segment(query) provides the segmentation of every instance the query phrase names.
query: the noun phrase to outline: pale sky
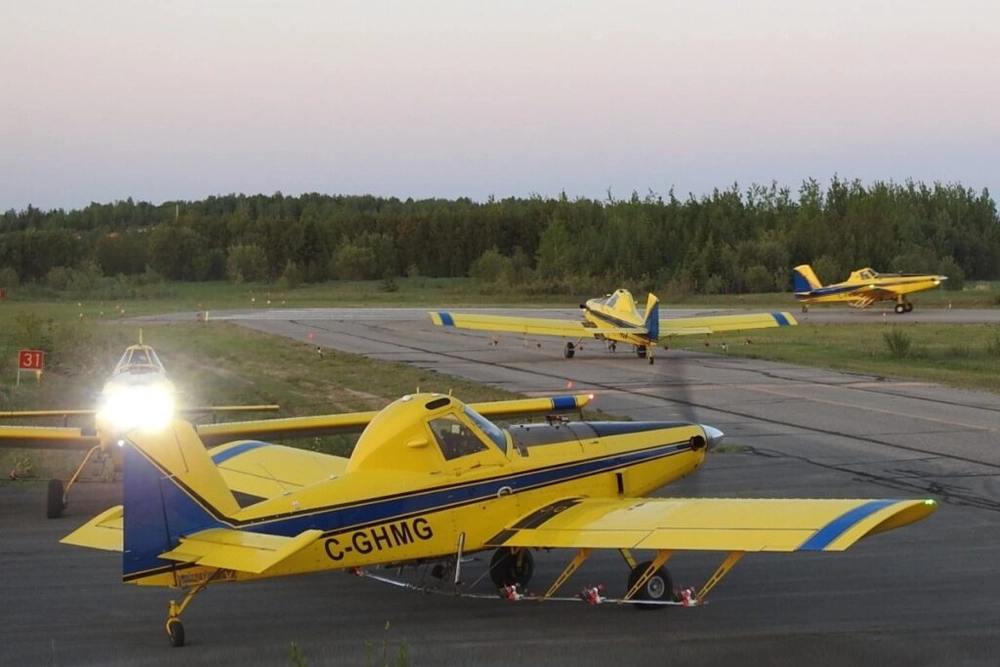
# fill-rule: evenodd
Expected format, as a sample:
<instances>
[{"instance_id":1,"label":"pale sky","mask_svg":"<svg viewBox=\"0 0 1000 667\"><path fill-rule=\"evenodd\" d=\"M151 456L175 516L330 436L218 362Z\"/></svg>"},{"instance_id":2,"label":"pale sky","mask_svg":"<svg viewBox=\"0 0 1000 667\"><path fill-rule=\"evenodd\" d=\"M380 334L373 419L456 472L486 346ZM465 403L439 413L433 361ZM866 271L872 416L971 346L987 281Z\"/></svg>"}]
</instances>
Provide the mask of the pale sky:
<instances>
[{"instance_id":1,"label":"pale sky","mask_svg":"<svg viewBox=\"0 0 1000 667\"><path fill-rule=\"evenodd\" d=\"M284 192L486 199L512 196L627 197L633 192L700 196L715 189L775 182L796 191L804 179L844 179L945 182L1000 194L1000 3L995 0L744 0L487 1L481 0L228 0L4 0L0 6L0 208L81 208L92 201L201 199L214 194Z\"/></svg>"}]
</instances>

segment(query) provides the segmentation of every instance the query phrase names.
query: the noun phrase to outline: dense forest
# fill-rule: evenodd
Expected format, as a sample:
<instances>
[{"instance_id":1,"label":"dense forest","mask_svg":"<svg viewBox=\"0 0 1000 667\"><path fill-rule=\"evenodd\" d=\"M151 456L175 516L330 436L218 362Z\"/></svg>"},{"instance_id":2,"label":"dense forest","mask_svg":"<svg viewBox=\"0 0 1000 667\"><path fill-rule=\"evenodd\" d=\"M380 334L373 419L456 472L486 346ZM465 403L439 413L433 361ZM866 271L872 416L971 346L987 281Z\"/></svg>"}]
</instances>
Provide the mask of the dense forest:
<instances>
[{"instance_id":1,"label":"dense forest","mask_svg":"<svg viewBox=\"0 0 1000 667\"><path fill-rule=\"evenodd\" d=\"M532 292L563 291L571 284L586 291L622 284L686 293L746 293L790 290L790 267L810 262L823 281L844 280L850 270L867 265L884 272L938 271L950 276L949 288L960 288L964 280L1000 278L1000 218L988 192L977 193L957 185L879 182L869 185L835 178L825 187L810 179L795 192L778 186L722 189L700 198L634 194L628 199L513 198L475 203L469 199L420 201L364 196L300 195L226 195L200 201L154 204L129 200L88 206L80 210L11 210L0 216L0 287L32 282L56 289L89 288L108 278L133 281L272 281L287 287L333 279L390 279L397 276L472 277L488 283Z\"/></svg>"}]
</instances>

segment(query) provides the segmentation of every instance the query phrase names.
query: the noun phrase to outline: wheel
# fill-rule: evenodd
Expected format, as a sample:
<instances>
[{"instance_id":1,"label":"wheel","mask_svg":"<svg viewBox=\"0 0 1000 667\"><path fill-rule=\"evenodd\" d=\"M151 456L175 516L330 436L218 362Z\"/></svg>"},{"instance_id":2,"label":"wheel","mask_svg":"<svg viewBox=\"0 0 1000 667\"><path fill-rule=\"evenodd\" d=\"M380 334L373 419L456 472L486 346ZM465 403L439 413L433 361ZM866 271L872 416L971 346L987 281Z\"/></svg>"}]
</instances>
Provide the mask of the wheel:
<instances>
[{"instance_id":1,"label":"wheel","mask_svg":"<svg viewBox=\"0 0 1000 667\"><path fill-rule=\"evenodd\" d=\"M673 586L669 571L664 567L659 567L633 597L637 600L662 601L669 601L673 599ZM647 561L637 565L629 574L627 590L631 590L651 564L653 561ZM638 604L633 606L638 610L660 609L663 605L654 605Z\"/></svg>"},{"instance_id":2,"label":"wheel","mask_svg":"<svg viewBox=\"0 0 1000 667\"><path fill-rule=\"evenodd\" d=\"M635 350L637 358L645 358L647 355L647 350L646 346L635 346Z\"/></svg>"},{"instance_id":3,"label":"wheel","mask_svg":"<svg viewBox=\"0 0 1000 667\"><path fill-rule=\"evenodd\" d=\"M801 308L801 312L806 313L808 312L808 305L803 305Z\"/></svg>"},{"instance_id":4,"label":"wheel","mask_svg":"<svg viewBox=\"0 0 1000 667\"><path fill-rule=\"evenodd\" d=\"M62 481L57 479L52 479L48 481L47 494L47 505L46 514L47 518L51 519L60 518L66 505L65 500L64 487Z\"/></svg>"},{"instance_id":5,"label":"wheel","mask_svg":"<svg viewBox=\"0 0 1000 667\"><path fill-rule=\"evenodd\" d=\"M904 309L906 313L912 312L913 308L913 307L912 303L906 301Z\"/></svg>"},{"instance_id":6,"label":"wheel","mask_svg":"<svg viewBox=\"0 0 1000 667\"><path fill-rule=\"evenodd\" d=\"M654 358L653 356L649 356L648 359L649 364L653 364L654 362Z\"/></svg>"},{"instance_id":7,"label":"wheel","mask_svg":"<svg viewBox=\"0 0 1000 667\"><path fill-rule=\"evenodd\" d=\"M564 348L564 354L565 358L569 359L574 357L575 351L575 347L574 343L570 342L566 342Z\"/></svg>"},{"instance_id":8,"label":"wheel","mask_svg":"<svg viewBox=\"0 0 1000 667\"><path fill-rule=\"evenodd\" d=\"M492 580L497 587L501 587L516 584L523 587L527 585L532 577L534 564L532 554L525 549L520 549L516 552L509 548L503 547L496 550L491 558L490 569L490 575Z\"/></svg>"},{"instance_id":9,"label":"wheel","mask_svg":"<svg viewBox=\"0 0 1000 667\"><path fill-rule=\"evenodd\" d=\"M895 306L895 312L898 314L902 314L907 311L906 310L905 304L899 303L898 302Z\"/></svg>"},{"instance_id":10,"label":"wheel","mask_svg":"<svg viewBox=\"0 0 1000 667\"><path fill-rule=\"evenodd\" d=\"M171 646L176 647L183 647L185 643L185 635L184 628L179 619L173 618L168 620L166 628Z\"/></svg>"}]
</instances>

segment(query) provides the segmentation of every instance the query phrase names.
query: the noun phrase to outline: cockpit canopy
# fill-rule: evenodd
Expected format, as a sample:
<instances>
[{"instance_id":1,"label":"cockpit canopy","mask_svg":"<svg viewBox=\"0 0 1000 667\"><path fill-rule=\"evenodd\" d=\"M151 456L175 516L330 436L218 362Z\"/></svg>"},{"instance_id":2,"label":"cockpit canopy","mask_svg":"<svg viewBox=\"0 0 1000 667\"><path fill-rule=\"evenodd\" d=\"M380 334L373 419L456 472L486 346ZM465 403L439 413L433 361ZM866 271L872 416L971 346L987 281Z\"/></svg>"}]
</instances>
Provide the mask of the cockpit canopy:
<instances>
[{"instance_id":1,"label":"cockpit canopy","mask_svg":"<svg viewBox=\"0 0 1000 667\"><path fill-rule=\"evenodd\" d=\"M618 289L604 299L595 299L597 304L609 310L628 313L638 315L635 301L632 294L627 289Z\"/></svg>"},{"instance_id":2,"label":"cockpit canopy","mask_svg":"<svg viewBox=\"0 0 1000 667\"><path fill-rule=\"evenodd\" d=\"M165 370L154 350L150 346L140 344L128 347L114 368L112 376L123 374L133 374L156 373L165 374Z\"/></svg>"},{"instance_id":3,"label":"cockpit canopy","mask_svg":"<svg viewBox=\"0 0 1000 667\"><path fill-rule=\"evenodd\" d=\"M501 464L507 460L508 436L504 431L460 401L450 396L426 393L404 396L386 407L371 421L360 437L345 472L363 468L404 470L412 472L435 472L490 463Z\"/></svg>"}]
</instances>

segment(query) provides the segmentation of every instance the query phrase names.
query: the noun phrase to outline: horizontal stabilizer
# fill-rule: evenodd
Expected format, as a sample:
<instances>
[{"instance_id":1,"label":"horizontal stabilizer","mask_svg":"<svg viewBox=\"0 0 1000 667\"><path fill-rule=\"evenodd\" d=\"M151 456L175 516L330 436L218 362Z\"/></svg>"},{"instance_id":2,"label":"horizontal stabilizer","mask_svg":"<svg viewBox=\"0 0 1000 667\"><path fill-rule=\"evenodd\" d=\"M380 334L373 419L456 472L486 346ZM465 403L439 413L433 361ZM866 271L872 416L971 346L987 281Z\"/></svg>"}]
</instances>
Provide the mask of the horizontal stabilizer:
<instances>
[{"instance_id":1,"label":"horizontal stabilizer","mask_svg":"<svg viewBox=\"0 0 1000 667\"><path fill-rule=\"evenodd\" d=\"M160 554L162 559L210 567L223 568L258 574L263 572L310 545L322 535L322 530L308 530L294 537L277 536L225 528L214 528L180 539L180 544L170 551Z\"/></svg>"},{"instance_id":2,"label":"horizontal stabilizer","mask_svg":"<svg viewBox=\"0 0 1000 667\"><path fill-rule=\"evenodd\" d=\"M123 550L123 507L119 505L109 509L90 520L75 531L62 539L61 543L97 549L120 552Z\"/></svg>"},{"instance_id":3,"label":"horizontal stabilizer","mask_svg":"<svg viewBox=\"0 0 1000 667\"><path fill-rule=\"evenodd\" d=\"M914 522L931 514L937 508L934 500L718 499L688 498L591 499L578 498L564 500L538 510L491 539L486 546L573 548L627 548L631 549L788 552L799 551L843 551L864 537Z\"/></svg>"}]
</instances>

